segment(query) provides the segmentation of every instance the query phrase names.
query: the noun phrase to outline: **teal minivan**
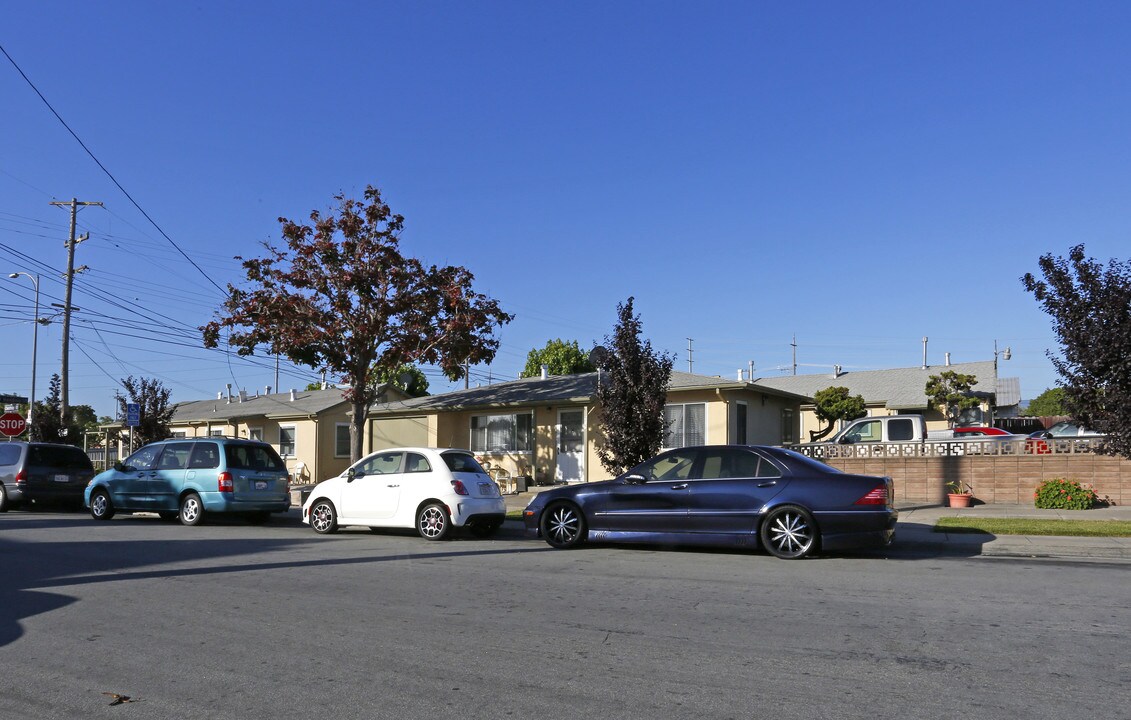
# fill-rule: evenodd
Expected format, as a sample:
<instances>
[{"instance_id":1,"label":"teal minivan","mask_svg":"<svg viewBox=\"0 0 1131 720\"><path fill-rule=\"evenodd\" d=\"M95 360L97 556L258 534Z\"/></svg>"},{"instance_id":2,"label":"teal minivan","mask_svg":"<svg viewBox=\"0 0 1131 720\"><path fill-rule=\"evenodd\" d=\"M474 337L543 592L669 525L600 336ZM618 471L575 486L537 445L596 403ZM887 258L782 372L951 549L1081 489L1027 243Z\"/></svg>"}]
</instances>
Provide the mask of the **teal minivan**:
<instances>
[{"instance_id":1,"label":"teal minivan","mask_svg":"<svg viewBox=\"0 0 1131 720\"><path fill-rule=\"evenodd\" d=\"M112 468L94 477L85 489L84 503L95 520L109 520L117 513L152 512L167 520L179 518L183 525L198 525L210 513L241 513L258 523L267 520L271 514L285 512L290 508L289 474L285 463L272 446L262 442L233 438L209 437L203 438L166 440L148 444Z\"/></svg>"}]
</instances>

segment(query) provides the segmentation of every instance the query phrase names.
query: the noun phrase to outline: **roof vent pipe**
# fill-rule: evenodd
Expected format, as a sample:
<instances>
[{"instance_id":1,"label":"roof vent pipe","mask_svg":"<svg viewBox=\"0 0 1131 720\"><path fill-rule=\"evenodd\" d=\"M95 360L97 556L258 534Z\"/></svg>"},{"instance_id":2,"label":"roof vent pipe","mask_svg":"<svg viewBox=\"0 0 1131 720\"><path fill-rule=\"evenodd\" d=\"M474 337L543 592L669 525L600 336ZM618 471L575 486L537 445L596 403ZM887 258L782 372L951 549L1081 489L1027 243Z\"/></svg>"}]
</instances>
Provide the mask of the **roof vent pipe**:
<instances>
[{"instance_id":1,"label":"roof vent pipe","mask_svg":"<svg viewBox=\"0 0 1131 720\"><path fill-rule=\"evenodd\" d=\"M951 364L951 353L947 351L944 355L945 359L945 366L949 367Z\"/></svg>"},{"instance_id":2,"label":"roof vent pipe","mask_svg":"<svg viewBox=\"0 0 1131 720\"><path fill-rule=\"evenodd\" d=\"M223 399L223 391L218 391L217 396L217 400L219 400Z\"/></svg>"},{"instance_id":3,"label":"roof vent pipe","mask_svg":"<svg viewBox=\"0 0 1131 720\"><path fill-rule=\"evenodd\" d=\"M837 378L842 374L842 366L838 365L834 365L833 368L834 372L832 377Z\"/></svg>"},{"instance_id":4,"label":"roof vent pipe","mask_svg":"<svg viewBox=\"0 0 1131 720\"><path fill-rule=\"evenodd\" d=\"M290 388L290 393L289 398L291 402L294 402L296 398L296 390L292 388L291 390Z\"/></svg>"},{"instance_id":5,"label":"roof vent pipe","mask_svg":"<svg viewBox=\"0 0 1131 720\"><path fill-rule=\"evenodd\" d=\"M549 372L549 368L547 364L541 364L541 379L544 380L548 379Z\"/></svg>"},{"instance_id":6,"label":"roof vent pipe","mask_svg":"<svg viewBox=\"0 0 1131 720\"><path fill-rule=\"evenodd\" d=\"M265 395L269 395L271 394L272 386L268 385L265 388Z\"/></svg>"},{"instance_id":7,"label":"roof vent pipe","mask_svg":"<svg viewBox=\"0 0 1131 720\"><path fill-rule=\"evenodd\" d=\"M927 361L927 351L928 337L924 336L922 339L923 348L923 352L922 369L926 370L928 368Z\"/></svg>"},{"instance_id":8,"label":"roof vent pipe","mask_svg":"<svg viewBox=\"0 0 1131 720\"><path fill-rule=\"evenodd\" d=\"M231 390L232 386L230 382L226 384L227 398L227 402L230 403L232 402L232 397Z\"/></svg>"},{"instance_id":9,"label":"roof vent pipe","mask_svg":"<svg viewBox=\"0 0 1131 720\"><path fill-rule=\"evenodd\" d=\"M737 378L736 378L738 382L743 382L745 378L744 371L741 367L737 371Z\"/></svg>"}]
</instances>

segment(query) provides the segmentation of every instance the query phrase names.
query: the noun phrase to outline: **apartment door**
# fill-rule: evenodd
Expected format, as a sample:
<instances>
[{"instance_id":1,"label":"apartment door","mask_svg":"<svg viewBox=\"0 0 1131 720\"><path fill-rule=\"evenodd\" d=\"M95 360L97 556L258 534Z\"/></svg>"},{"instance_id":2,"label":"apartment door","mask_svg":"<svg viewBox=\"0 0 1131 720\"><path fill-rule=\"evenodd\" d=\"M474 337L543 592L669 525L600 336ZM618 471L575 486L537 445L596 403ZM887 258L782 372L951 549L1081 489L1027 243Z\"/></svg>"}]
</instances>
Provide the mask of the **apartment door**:
<instances>
[{"instance_id":1,"label":"apartment door","mask_svg":"<svg viewBox=\"0 0 1131 720\"><path fill-rule=\"evenodd\" d=\"M558 410L557 439L557 456L555 480L559 482L581 482L585 476L585 409Z\"/></svg>"}]
</instances>

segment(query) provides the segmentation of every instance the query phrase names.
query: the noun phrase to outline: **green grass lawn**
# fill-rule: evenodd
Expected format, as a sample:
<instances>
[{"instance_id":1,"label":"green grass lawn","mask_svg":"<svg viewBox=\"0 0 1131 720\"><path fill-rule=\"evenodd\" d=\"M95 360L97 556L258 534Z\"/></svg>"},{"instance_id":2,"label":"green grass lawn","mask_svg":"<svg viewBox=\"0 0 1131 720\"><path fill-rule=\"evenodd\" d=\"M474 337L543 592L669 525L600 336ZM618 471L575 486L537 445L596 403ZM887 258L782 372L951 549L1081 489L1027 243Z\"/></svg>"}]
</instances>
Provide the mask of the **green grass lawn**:
<instances>
[{"instance_id":1,"label":"green grass lawn","mask_svg":"<svg viewBox=\"0 0 1131 720\"><path fill-rule=\"evenodd\" d=\"M1046 519L996 518L975 518L943 517L938 520L934 528L934 532L967 533L987 533L997 535L1031 535L1101 537L1131 537L1131 521L1113 520L1068 520Z\"/></svg>"}]
</instances>

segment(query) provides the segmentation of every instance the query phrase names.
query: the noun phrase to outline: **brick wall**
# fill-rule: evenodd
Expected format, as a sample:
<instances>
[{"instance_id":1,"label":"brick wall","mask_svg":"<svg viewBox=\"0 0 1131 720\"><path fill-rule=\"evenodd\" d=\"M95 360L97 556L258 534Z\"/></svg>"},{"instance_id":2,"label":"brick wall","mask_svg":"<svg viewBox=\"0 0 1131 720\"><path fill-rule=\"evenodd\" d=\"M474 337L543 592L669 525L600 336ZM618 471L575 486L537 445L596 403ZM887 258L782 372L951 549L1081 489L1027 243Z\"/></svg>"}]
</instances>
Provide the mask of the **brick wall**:
<instances>
[{"instance_id":1,"label":"brick wall","mask_svg":"<svg viewBox=\"0 0 1131 720\"><path fill-rule=\"evenodd\" d=\"M988 503L1032 505L1035 488L1045 479L1066 477L1091 485L1100 497L1106 497L1119 505L1131 504L1131 461L1118 457L1089 453L1079 454L922 457L898 457L827 458L827 463L846 472L893 477L896 503L944 504L946 482L956 480L971 487L977 500Z\"/></svg>"}]
</instances>

